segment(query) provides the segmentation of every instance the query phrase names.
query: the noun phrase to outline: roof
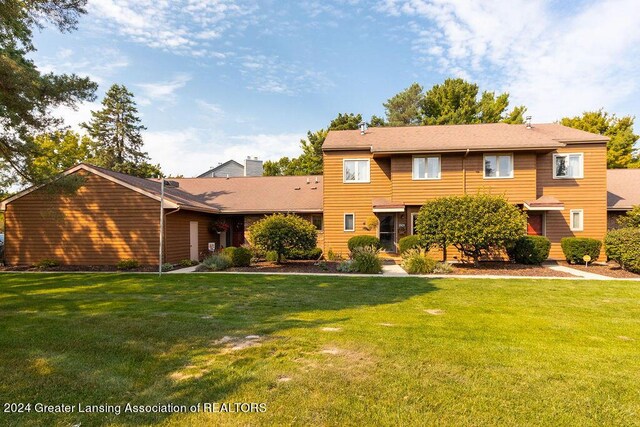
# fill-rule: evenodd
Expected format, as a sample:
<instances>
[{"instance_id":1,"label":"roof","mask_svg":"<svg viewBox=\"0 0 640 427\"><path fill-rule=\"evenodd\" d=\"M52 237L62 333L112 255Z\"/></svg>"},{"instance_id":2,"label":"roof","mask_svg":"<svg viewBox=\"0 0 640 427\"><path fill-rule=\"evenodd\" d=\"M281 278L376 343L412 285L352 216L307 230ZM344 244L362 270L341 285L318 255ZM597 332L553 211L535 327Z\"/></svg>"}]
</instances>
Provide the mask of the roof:
<instances>
[{"instance_id":1,"label":"roof","mask_svg":"<svg viewBox=\"0 0 640 427\"><path fill-rule=\"evenodd\" d=\"M609 210L630 210L634 206L640 204L640 169L609 169L607 172L607 206Z\"/></svg>"},{"instance_id":2,"label":"roof","mask_svg":"<svg viewBox=\"0 0 640 427\"><path fill-rule=\"evenodd\" d=\"M239 168L242 169L244 175L244 171L245 167L241 164L238 162L234 160L229 160L223 163L222 163L215 167L208 170L208 171L198 175L198 178L209 177L210 177L217 171L231 165Z\"/></svg>"},{"instance_id":3,"label":"roof","mask_svg":"<svg viewBox=\"0 0 640 427\"><path fill-rule=\"evenodd\" d=\"M261 176L259 177L231 177L193 178L171 179L178 182L182 190L188 193L196 200L218 210L222 213L259 213L282 212L322 212L323 176Z\"/></svg>"},{"instance_id":4,"label":"roof","mask_svg":"<svg viewBox=\"0 0 640 427\"><path fill-rule=\"evenodd\" d=\"M364 149L377 153L430 152L495 150L553 149L563 147L570 142L606 142L610 138L557 124L534 124L530 129L522 124L493 123L489 124L446 125L394 127L369 127L364 135L358 130L329 131L322 150L329 151L335 150Z\"/></svg>"},{"instance_id":5,"label":"roof","mask_svg":"<svg viewBox=\"0 0 640 427\"><path fill-rule=\"evenodd\" d=\"M278 177L185 178L170 180L180 183L178 188L165 187L165 207L216 213L260 213L283 212L322 212L322 176L282 176ZM68 175L82 169L98 175L152 198L159 201L161 192L161 180L141 178L82 163L64 172L61 176ZM0 209L4 211L6 204L43 186L33 186L1 202Z\"/></svg>"},{"instance_id":6,"label":"roof","mask_svg":"<svg viewBox=\"0 0 640 427\"><path fill-rule=\"evenodd\" d=\"M524 202L525 208L529 210L539 210L543 211L548 210L564 210L564 203L559 200L553 196L547 195L543 195L535 200L529 201Z\"/></svg>"}]
</instances>

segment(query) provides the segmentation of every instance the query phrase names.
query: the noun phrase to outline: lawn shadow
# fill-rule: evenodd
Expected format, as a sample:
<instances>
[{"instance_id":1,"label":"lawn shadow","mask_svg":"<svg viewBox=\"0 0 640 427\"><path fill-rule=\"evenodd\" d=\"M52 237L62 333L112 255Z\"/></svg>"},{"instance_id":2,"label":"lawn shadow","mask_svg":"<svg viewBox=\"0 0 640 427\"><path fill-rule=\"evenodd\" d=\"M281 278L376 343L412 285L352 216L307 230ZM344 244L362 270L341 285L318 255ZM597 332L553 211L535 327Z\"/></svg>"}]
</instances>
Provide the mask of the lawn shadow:
<instances>
[{"instance_id":1,"label":"lawn shadow","mask_svg":"<svg viewBox=\"0 0 640 427\"><path fill-rule=\"evenodd\" d=\"M0 319L4 325L0 338L0 346L8 350L0 354L1 368L0 393L9 400L46 401L53 403L75 403L124 405L128 402L139 404L171 403L188 405L200 402L222 402L237 389L253 382L252 370L283 348L294 346L283 332L298 328L316 328L349 320L339 310L394 304L438 289L431 280L414 278L398 279L311 276L169 275L159 279L153 275L3 274L0 278ZM65 422L138 424L162 422L172 414L130 414L116 418L113 414L88 414L63 416ZM37 419L37 424L62 421L60 417L48 418L44 415ZM310 312L323 312L322 319L313 319ZM32 416L21 419L27 424L36 419Z\"/></svg>"}]
</instances>

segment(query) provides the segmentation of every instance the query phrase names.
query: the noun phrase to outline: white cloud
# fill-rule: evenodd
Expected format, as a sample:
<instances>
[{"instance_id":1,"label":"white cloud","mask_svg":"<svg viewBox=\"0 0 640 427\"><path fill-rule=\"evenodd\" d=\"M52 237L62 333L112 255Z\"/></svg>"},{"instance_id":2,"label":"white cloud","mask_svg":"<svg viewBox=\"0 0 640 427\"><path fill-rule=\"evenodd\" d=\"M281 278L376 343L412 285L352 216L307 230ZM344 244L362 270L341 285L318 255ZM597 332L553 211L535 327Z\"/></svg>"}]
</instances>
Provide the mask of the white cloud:
<instances>
[{"instance_id":1,"label":"white cloud","mask_svg":"<svg viewBox=\"0 0 640 427\"><path fill-rule=\"evenodd\" d=\"M49 56L42 56L36 53L35 57L35 61L41 72L69 73L68 74L74 73L81 76L86 76L95 82L101 85L110 80L118 72L130 65L129 59L124 53L117 49L113 48L104 48L97 47L93 48L86 48L79 52L66 48L60 49L55 55Z\"/></svg>"},{"instance_id":2,"label":"white cloud","mask_svg":"<svg viewBox=\"0 0 640 427\"><path fill-rule=\"evenodd\" d=\"M578 114L583 110L604 107L615 111L616 106L640 95L637 78L640 73L640 30L636 18L640 13L640 4L635 0L627 0L581 3L578 10L556 11L557 2L533 2L526 0L478 1L440 0L387 0L378 4L378 10L390 15L411 17L415 23L409 27L414 34L413 49L421 60L446 75L462 76L479 82L485 88L510 91L513 104L526 104L535 121L553 121L565 115Z\"/></svg>"},{"instance_id":3,"label":"white cloud","mask_svg":"<svg viewBox=\"0 0 640 427\"><path fill-rule=\"evenodd\" d=\"M148 131L144 132L145 147L154 163L159 163L166 174L176 175L181 174L187 177L196 176L206 171L211 167L231 159L241 162L248 155L258 157L263 160L276 159L283 156L296 156L300 155L299 140L306 135L302 132L294 133L243 135L227 136L222 134L218 135L211 129L190 128L168 131Z\"/></svg>"},{"instance_id":4,"label":"white cloud","mask_svg":"<svg viewBox=\"0 0 640 427\"><path fill-rule=\"evenodd\" d=\"M167 102L175 100L175 97L177 90L185 86L192 78L187 74L179 74L171 80L159 82L138 84L136 85L142 89L143 97L140 103L143 105L148 105L152 101L163 101Z\"/></svg>"},{"instance_id":5,"label":"white cloud","mask_svg":"<svg viewBox=\"0 0 640 427\"><path fill-rule=\"evenodd\" d=\"M91 119L91 111L96 111L102 108L101 104L98 102L86 102L81 104L80 104L76 110L65 106L53 109L52 113L55 117L59 117L63 119L65 125L78 132L83 133L85 132L80 127L80 123L87 122Z\"/></svg>"}]
</instances>

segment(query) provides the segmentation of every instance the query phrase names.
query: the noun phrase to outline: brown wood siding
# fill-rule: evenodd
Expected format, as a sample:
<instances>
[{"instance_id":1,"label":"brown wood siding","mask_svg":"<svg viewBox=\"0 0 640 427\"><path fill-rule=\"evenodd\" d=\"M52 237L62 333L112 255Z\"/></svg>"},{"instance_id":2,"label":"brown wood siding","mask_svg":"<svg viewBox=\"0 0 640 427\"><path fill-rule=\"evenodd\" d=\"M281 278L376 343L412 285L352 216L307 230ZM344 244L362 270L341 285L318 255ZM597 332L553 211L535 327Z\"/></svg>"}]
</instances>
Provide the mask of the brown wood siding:
<instances>
[{"instance_id":1,"label":"brown wood siding","mask_svg":"<svg viewBox=\"0 0 640 427\"><path fill-rule=\"evenodd\" d=\"M113 182L85 171L74 173L85 177L85 182L74 195L50 194L45 187L34 191L8 204L6 210L6 262L10 265L30 265L47 258L54 259L63 264L72 265L113 265L123 259L135 259L144 264L157 264L159 232L159 202Z\"/></svg>"},{"instance_id":2,"label":"brown wood siding","mask_svg":"<svg viewBox=\"0 0 640 427\"><path fill-rule=\"evenodd\" d=\"M412 169L413 156L395 156L391 158L391 173L392 197L394 202L398 202L415 205L422 205L425 201L449 195L463 194L463 190L462 155L441 155L441 179L435 180L413 180Z\"/></svg>"},{"instance_id":3,"label":"brown wood siding","mask_svg":"<svg viewBox=\"0 0 640 427\"><path fill-rule=\"evenodd\" d=\"M602 240L607 232L606 144L574 144L556 151L560 153L584 153L584 179L553 179L553 153L537 155L537 196L550 195L555 197L564 203L564 211L549 211L546 216L546 235L552 242L550 258L562 259L563 255L560 245L561 238L573 236L580 237L589 237ZM584 209L584 231L570 231L570 213L571 209Z\"/></svg>"},{"instance_id":4,"label":"brown wood siding","mask_svg":"<svg viewBox=\"0 0 640 427\"><path fill-rule=\"evenodd\" d=\"M220 241L218 234L209 232L209 224L215 218L214 215L205 213L188 211L180 211L167 214L165 224L166 228L165 253L165 262L176 263L182 260L190 258L190 221L198 221L198 249L199 259L201 260L208 255L208 242L215 242L218 250Z\"/></svg>"},{"instance_id":5,"label":"brown wood siding","mask_svg":"<svg viewBox=\"0 0 640 427\"><path fill-rule=\"evenodd\" d=\"M364 151L324 152L324 191L323 198L324 220L324 252L328 253L329 249L344 256L348 255L347 240L355 235L377 235L377 230L365 230L363 226L367 217L373 215L372 206L372 200L383 198L391 200L391 163L390 158L373 158L370 152ZM343 183L343 159L370 159L370 183ZM344 213L355 213L355 232L344 232Z\"/></svg>"},{"instance_id":6,"label":"brown wood siding","mask_svg":"<svg viewBox=\"0 0 640 427\"><path fill-rule=\"evenodd\" d=\"M484 178L484 157L483 153L475 153L471 154L465 159L465 163L467 172L466 184L466 194L474 194L481 192L495 194L504 194L511 203L517 204L521 204L525 201L534 200L536 197L536 154L517 152L512 153L506 152L493 153L488 152L485 154L513 154L514 170L513 178L506 178L490 179Z\"/></svg>"}]
</instances>

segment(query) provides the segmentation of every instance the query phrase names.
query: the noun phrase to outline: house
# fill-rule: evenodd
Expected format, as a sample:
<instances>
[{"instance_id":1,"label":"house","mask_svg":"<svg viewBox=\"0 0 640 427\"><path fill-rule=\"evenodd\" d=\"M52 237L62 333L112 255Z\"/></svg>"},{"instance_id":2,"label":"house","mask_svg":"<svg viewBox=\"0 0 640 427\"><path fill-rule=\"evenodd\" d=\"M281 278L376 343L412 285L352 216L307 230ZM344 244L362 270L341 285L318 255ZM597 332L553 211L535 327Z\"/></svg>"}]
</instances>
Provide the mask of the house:
<instances>
[{"instance_id":1,"label":"house","mask_svg":"<svg viewBox=\"0 0 640 427\"><path fill-rule=\"evenodd\" d=\"M613 229L618 227L617 221L619 217L625 214L635 206L640 204L640 169L612 169L607 171L607 192L608 228Z\"/></svg>"},{"instance_id":2,"label":"house","mask_svg":"<svg viewBox=\"0 0 640 427\"><path fill-rule=\"evenodd\" d=\"M123 259L136 259L142 264L158 264L160 221L160 181L135 177L86 164L80 164L64 172L61 177L78 177L81 185L74 192L50 191L50 185L29 188L1 202L0 209L5 212L5 260L8 265L30 265L47 258L71 265L113 265ZM278 212L300 214L322 229L322 189L323 181L321 176L281 177L186 178L172 180L178 183L178 188L166 188L163 214L165 218L165 235L164 262L177 262L183 259L201 259L208 250L208 243L215 243L217 248L244 244L247 227L263 215Z\"/></svg>"},{"instance_id":3,"label":"house","mask_svg":"<svg viewBox=\"0 0 640 427\"><path fill-rule=\"evenodd\" d=\"M554 124L517 125L497 124L362 128L358 130L330 131L323 145L324 171L325 178L323 200L325 250L346 253L348 239L357 234L378 235L387 252L395 252L400 238L414 233L415 218L421 205L427 200L449 195L475 194L481 192L504 194L509 201L528 212L528 233L547 236L552 242L550 258L562 258L560 239L569 236L591 237L603 240L607 227L607 202L606 137ZM367 226L371 217L377 218L380 224L374 229ZM449 257L458 255L456 250L448 250Z\"/></svg>"},{"instance_id":4,"label":"house","mask_svg":"<svg viewBox=\"0 0 640 427\"><path fill-rule=\"evenodd\" d=\"M252 176L263 176L263 161L258 159L257 157L252 157L248 156L244 161L244 165L239 163L234 160L230 160L210 169L208 171L198 175L198 178L213 177L229 177Z\"/></svg>"}]
</instances>

